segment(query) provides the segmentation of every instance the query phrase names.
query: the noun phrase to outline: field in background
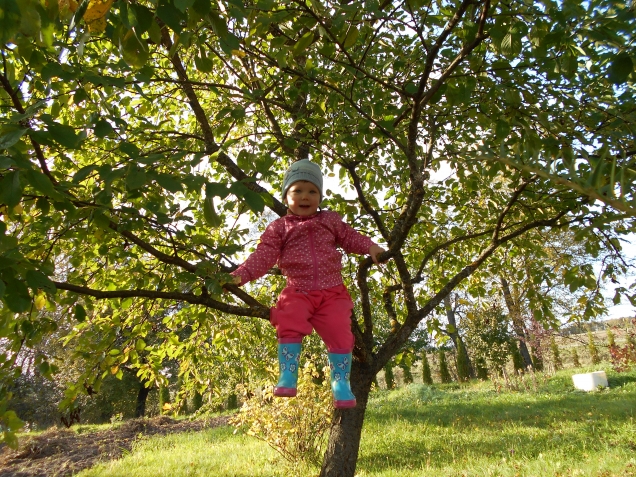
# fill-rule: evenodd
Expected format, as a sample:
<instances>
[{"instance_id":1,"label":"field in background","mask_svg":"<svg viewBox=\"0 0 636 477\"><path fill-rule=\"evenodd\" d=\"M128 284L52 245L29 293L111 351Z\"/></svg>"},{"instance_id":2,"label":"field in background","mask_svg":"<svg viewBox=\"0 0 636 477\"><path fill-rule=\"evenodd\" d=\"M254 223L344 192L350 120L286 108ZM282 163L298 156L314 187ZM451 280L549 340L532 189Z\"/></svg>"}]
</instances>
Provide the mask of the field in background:
<instances>
[{"instance_id":1,"label":"field in background","mask_svg":"<svg viewBox=\"0 0 636 477\"><path fill-rule=\"evenodd\" d=\"M593 369L603 369L608 373L610 389L588 393L573 390L571 374L592 370L588 368L560 371L550 377L539 373L536 378L536 390L520 391L499 390L489 382L426 386L414 384L392 391L377 390L372 395L364 428L357 476L364 477L548 476L615 477L636 476L636 369L628 373L616 373L606 363ZM308 477L318 475L318 470L299 465L289 465L264 443L224 427L206 431L143 439L134 446L132 452L122 458L80 473L78 477L129 477L133 476L174 477L196 476L217 477L272 477L285 476Z\"/></svg>"}]
</instances>

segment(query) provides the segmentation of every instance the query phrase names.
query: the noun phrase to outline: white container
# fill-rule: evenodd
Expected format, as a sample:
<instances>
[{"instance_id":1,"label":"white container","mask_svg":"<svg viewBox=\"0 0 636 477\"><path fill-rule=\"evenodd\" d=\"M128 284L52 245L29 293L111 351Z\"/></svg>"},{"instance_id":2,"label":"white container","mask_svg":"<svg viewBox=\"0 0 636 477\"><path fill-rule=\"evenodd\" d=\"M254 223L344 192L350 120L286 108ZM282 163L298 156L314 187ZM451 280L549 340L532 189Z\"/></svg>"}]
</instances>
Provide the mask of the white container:
<instances>
[{"instance_id":1,"label":"white container","mask_svg":"<svg viewBox=\"0 0 636 477\"><path fill-rule=\"evenodd\" d=\"M586 391L594 391L601 387L608 387L608 383L605 371L597 371L589 373L581 374L577 374L572 376L574 387L581 390Z\"/></svg>"}]
</instances>

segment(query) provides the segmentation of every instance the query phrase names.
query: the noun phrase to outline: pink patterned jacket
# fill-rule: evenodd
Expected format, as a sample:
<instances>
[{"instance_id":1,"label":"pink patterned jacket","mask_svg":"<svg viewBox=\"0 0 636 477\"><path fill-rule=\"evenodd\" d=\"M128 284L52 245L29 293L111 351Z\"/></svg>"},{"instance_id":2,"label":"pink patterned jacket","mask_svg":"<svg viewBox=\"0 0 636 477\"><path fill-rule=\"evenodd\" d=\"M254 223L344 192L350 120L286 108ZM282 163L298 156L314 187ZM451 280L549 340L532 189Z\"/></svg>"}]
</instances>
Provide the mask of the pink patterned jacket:
<instances>
[{"instance_id":1,"label":"pink patterned jacket","mask_svg":"<svg viewBox=\"0 0 636 477\"><path fill-rule=\"evenodd\" d=\"M289 214L272 222L265 230L255 251L231 275L241 277L241 285L263 276L276 263L287 280L287 286L307 291L326 289L343 283L341 274L342 264L342 255L336 248L341 247L346 253L367 254L374 243L371 239L361 234L344 222L338 213L331 211L320 211L314 215L307 217L302 217Z\"/></svg>"}]
</instances>

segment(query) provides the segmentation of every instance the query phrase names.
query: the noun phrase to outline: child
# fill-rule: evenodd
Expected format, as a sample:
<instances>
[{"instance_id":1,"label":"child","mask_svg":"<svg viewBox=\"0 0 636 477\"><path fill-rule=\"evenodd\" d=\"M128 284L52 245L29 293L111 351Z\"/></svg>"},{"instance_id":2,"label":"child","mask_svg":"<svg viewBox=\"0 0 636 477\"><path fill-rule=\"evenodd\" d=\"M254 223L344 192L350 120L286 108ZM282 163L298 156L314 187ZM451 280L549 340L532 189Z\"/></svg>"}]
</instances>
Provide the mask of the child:
<instances>
[{"instance_id":1,"label":"child","mask_svg":"<svg viewBox=\"0 0 636 477\"><path fill-rule=\"evenodd\" d=\"M283 290L270 314L270 320L277 332L280 378L274 392L276 396L295 396L302 339L315 329L326 345L329 353L332 388L335 408L354 408L357 402L350 388L350 375L354 337L351 331L351 312L354 305L343 283L341 272L341 254L336 247L340 247L349 253L369 254L376 264L378 255L385 250L346 224L336 212L320 210L323 181L319 166L305 159L294 163L285 174L283 182L283 201L288 207L287 215L272 222L265 230L256 249L238 269L233 272L234 284L241 285L263 276L276 263L287 279L287 287Z\"/></svg>"}]
</instances>

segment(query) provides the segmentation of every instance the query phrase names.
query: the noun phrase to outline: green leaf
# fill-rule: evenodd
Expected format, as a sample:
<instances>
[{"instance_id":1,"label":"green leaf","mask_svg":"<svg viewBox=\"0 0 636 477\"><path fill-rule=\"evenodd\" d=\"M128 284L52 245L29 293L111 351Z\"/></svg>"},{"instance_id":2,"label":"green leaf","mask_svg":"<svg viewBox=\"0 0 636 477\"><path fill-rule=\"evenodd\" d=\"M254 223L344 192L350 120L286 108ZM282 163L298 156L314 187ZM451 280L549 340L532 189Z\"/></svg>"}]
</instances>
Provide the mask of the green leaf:
<instances>
[{"instance_id":1,"label":"green leaf","mask_svg":"<svg viewBox=\"0 0 636 477\"><path fill-rule=\"evenodd\" d=\"M43 173L39 171L34 170L30 170L25 173L25 177L30 185L43 194L43 195L60 200L63 200L65 197L57 191L48 176Z\"/></svg>"},{"instance_id":2,"label":"green leaf","mask_svg":"<svg viewBox=\"0 0 636 477\"><path fill-rule=\"evenodd\" d=\"M296 43L292 49L293 56L298 56L303 53L306 48L312 43L314 36L313 31L309 31L302 36Z\"/></svg>"},{"instance_id":3,"label":"green leaf","mask_svg":"<svg viewBox=\"0 0 636 477\"><path fill-rule=\"evenodd\" d=\"M95 123L94 130L95 135L99 138L103 138L109 135L114 133L114 129L109 122L103 119L101 119Z\"/></svg>"},{"instance_id":4,"label":"green leaf","mask_svg":"<svg viewBox=\"0 0 636 477\"><path fill-rule=\"evenodd\" d=\"M20 184L20 176L19 171L12 171L5 175L0 182L0 203L6 204L8 207L13 208L21 201L22 195L22 188Z\"/></svg>"},{"instance_id":5,"label":"green leaf","mask_svg":"<svg viewBox=\"0 0 636 477\"><path fill-rule=\"evenodd\" d=\"M252 211L258 213L262 213L264 209L265 203L263 197L259 194L255 192L248 189L243 196L245 201Z\"/></svg>"},{"instance_id":6,"label":"green leaf","mask_svg":"<svg viewBox=\"0 0 636 477\"><path fill-rule=\"evenodd\" d=\"M29 287L33 290L41 289L51 294L55 294L57 291L55 284L43 273L37 270L29 270L26 274L26 281Z\"/></svg>"},{"instance_id":7,"label":"green leaf","mask_svg":"<svg viewBox=\"0 0 636 477\"><path fill-rule=\"evenodd\" d=\"M94 165L90 165L82 168L74 174L72 181L73 183L78 184L90 175L90 174L98 169L98 167Z\"/></svg>"},{"instance_id":8,"label":"green leaf","mask_svg":"<svg viewBox=\"0 0 636 477\"><path fill-rule=\"evenodd\" d=\"M139 156L140 152L139 148L134 144L129 142L123 142L119 144L119 149L130 157L132 158L136 158Z\"/></svg>"},{"instance_id":9,"label":"green leaf","mask_svg":"<svg viewBox=\"0 0 636 477\"><path fill-rule=\"evenodd\" d=\"M47 129L53 139L61 145L70 149L78 149L81 141L79 136L75 133L75 129L73 127L53 122L49 122L47 125Z\"/></svg>"},{"instance_id":10,"label":"green leaf","mask_svg":"<svg viewBox=\"0 0 636 477\"><path fill-rule=\"evenodd\" d=\"M181 12L185 13L188 8L193 6L195 2L195 0L174 0L174 4Z\"/></svg>"},{"instance_id":11,"label":"green leaf","mask_svg":"<svg viewBox=\"0 0 636 477\"><path fill-rule=\"evenodd\" d=\"M168 174L157 173L155 177L156 182L162 187L167 190L174 193L183 191L182 183L178 179Z\"/></svg>"},{"instance_id":12,"label":"green leaf","mask_svg":"<svg viewBox=\"0 0 636 477\"><path fill-rule=\"evenodd\" d=\"M137 69L141 68L145 65L149 58L149 50L145 41L139 39L133 30L130 30L123 35L120 44L120 51L125 62L130 66Z\"/></svg>"},{"instance_id":13,"label":"green leaf","mask_svg":"<svg viewBox=\"0 0 636 477\"><path fill-rule=\"evenodd\" d=\"M0 300L3 297L6 289L6 286L3 280L0 280Z\"/></svg>"},{"instance_id":14,"label":"green leaf","mask_svg":"<svg viewBox=\"0 0 636 477\"><path fill-rule=\"evenodd\" d=\"M27 286L21 281L17 279L7 281L5 292L3 299L9 309L15 313L21 313L29 310L31 306L31 298Z\"/></svg>"},{"instance_id":15,"label":"green leaf","mask_svg":"<svg viewBox=\"0 0 636 477\"><path fill-rule=\"evenodd\" d=\"M213 61L206 56L203 56L203 51L201 56L195 56L194 60L196 68L200 71L204 73L208 73L212 71L214 65Z\"/></svg>"},{"instance_id":16,"label":"green leaf","mask_svg":"<svg viewBox=\"0 0 636 477\"><path fill-rule=\"evenodd\" d=\"M133 165L128 170L126 177L126 186L128 190L133 190L145 186L147 178L144 170L138 167Z\"/></svg>"},{"instance_id":17,"label":"green leaf","mask_svg":"<svg viewBox=\"0 0 636 477\"><path fill-rule=\"evenodd\" d=\"M29 129L17 129L0 136L0 150L8 149L17 143L20 139Z\"/></svg>"},{"instance_id":18,"label":"green leaf","mask_svg":"<svg viewBox=\"0 0 636 477\"><path fill-rule=\"evenodd\" d=\"M217 228L221 226L223 222L222 219L216 212L214 205L213 196L209 196L204 199L203 204L203 213L205 221L208 225L214 228Z\"/></svg>"},{"instance_id":19,"label":"green leaf","mask_svg":"<svg viewBox=\"0 0 636 477\"><path fill-rule=\"evenodd\" d=\"M93 221L95 225L99 228L106 230L110 230L111 218L106 215L104 211L100 210L96 210L93 214Z\"/></svg>"},{"instance_id":20,"label":"green leaf","mask_svg":"<svg viewBox=\"0 0 636 477\"><path fill-rule=\"evenodd\" d=\"M227 197L230 193L230 189L223 183L219 183L211 182L212 183L207 183L205 189L205 193L207 197L212 197L217 196L223 199Z\"/></svg>"},{"instance_id":21,"label":"green leaf","mask_svg":"<svg viewBox=\"0 0 636 477\"><path fill-rule=\"evenodd\" d=\"M83 88L78 88L73 96L73 100L74 104L79 105L89 97L87 91Z\"/></svg>"},{"instance_id":22,"label":"green leaf","mask_svg":"<svg viewBox=\"0 0 636 477\"><path fill-rule=\"evenodd\" d=\"M87 314L85 308L81 305L79 304L75 306L74 311L74 316L76 321L80 323L84 322L86 318Z\"/></svg>"},{"instance_id":23,"label":"green leaf","mask_svg":"<svg viewBox=\"0 0 636 477\"><path fill-rule=\"evenodd\" d=\"M142 5L131 3L128 8L129 16L133 15L136 21L137 27L137 33L141 34L149 30L154 22L154 16L152 12L146 7Z\"/></svg>"},{"instance_id":24,"label":"green leaf","mask_svg":"<svg viewBox=\"0 0 636 477\"><path fill-rule=\"evenodd\" d=\"M208 17L213 30L216 35L224 40L228 35L228 29L226 21L219 16L217 12L213 11L210 11Z\"/></svg>"},{"instance_id":25,"label":"green leaf","mask_svg":"<svg viewBox=\"0 0 636 477\"><path fill-rule=\"evenodd\" d=\"M0 156L0 169L8 169L16 165L15 161L9 157L5 156Z\"/></svg>"},{"instance_id":26,"label":"green leaf","mask_svg":"<svg viewBox=\"0 0 636 477\"><path fill-rule=\"evenodd\" d=\"M632 58L625 51L617 55L611 62L608 72L608 78L611 83L616 84L620 84L625 83L634 69L634 64Z\"/></svg>"},{"instance_id":27,"label":"green leaf","mask_svg":"<svg viewBox=\"0 0 636 477\"><path fill-rule=\"evenodd\" d=\"M343 46L346 50L347 49L353 46L356 42L358 38L359 32L357 28L355 26L351 25L343 42Z\"/></svg>"},{"instance_id":28,"label":"green leaf","mask_svg":"<svg viewBox=\"0 0 636 477\"><path fill-rule=\"evenodd\" d=\"M176 33L181 33L182 29L181 22L185 20L185 15L168 0L161 0L158 7L156 11L157 16Z\"/></svg>"},{"instance_id":29,"label":"green leaf","mask_svg":"<svg viewBox=\"0 0 636 477\"><path fill-rule=\"evenodd\" d=\"M510 127L509 123L501 119L497 121L496 128L496 136L498 139L502 139L506 137L507 137L510 132Z\"/></svg>"},{"instance_id":30,"label":"green leaf","mask_svg":"<svg viewBox=\"0 0 636 477\"><path fill-rule=\"evenodd\" d=\"M139 338L136 342L135 344L135 348L137 352L139 352L143 351L146 347L147 346L145 341L143 339Z\"/></svg>"},{"instance_id":31,"label":"green leaf","mask_svg":"<svg viewBox=\"0 0 636 477\"><path fill-rule=\"evenodd\" d=\"M0 0L0 47L4 48L5 44L12 40L14 35L18 30L21 23L21 13L18 4L16 0Z\"/></svg>"}]
</instances>

